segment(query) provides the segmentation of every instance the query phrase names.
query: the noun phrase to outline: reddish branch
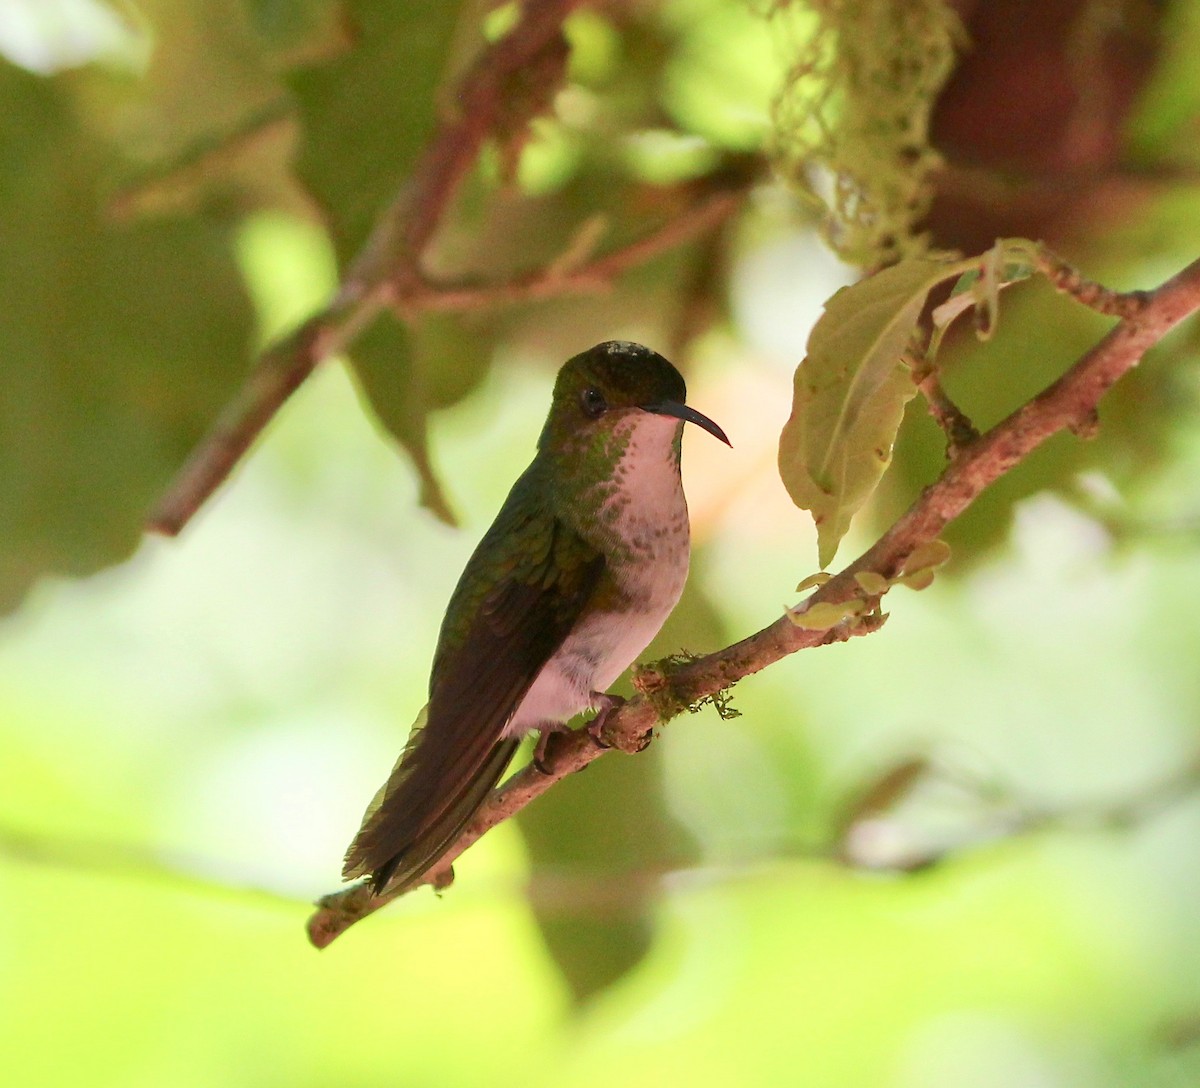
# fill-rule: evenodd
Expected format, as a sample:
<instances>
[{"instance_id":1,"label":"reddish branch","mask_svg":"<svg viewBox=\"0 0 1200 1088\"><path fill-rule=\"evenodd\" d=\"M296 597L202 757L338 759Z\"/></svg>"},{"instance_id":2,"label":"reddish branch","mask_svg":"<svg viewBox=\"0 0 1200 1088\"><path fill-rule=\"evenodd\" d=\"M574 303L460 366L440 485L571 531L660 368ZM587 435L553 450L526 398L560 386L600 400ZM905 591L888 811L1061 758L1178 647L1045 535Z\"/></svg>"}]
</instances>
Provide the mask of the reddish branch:
<instances>
[{"instance_id":1,"label":"reddish branch","mask_svg":"<svg viewBox=\"0 0 1200 1088\"><path fill-rule=\"evenodd\" d=\"M941 476L871 548L815 592L807 603L841 603L863 595L854 574L869 571L892 579L917 547L932 541L988 487L1059 430L1076 431L1094 417L1099 402L1112 385L1139 362L1145 352L1185 318L1200 309L1200 259L1126 309L1124 319L1056 381L976 440L961 448ZM639 671L634 680L642 694L626 704L606 723L604 740L627 753L642 749L656 726L792 653L878 629L883 617L870 614L854 623L823 632L801 629L784 616L757 633L725 649L680 666ZM430 877L430 882L441 887L453 879L449 864L487 830L511 816L563 778L604 754L584 729L565 736L553 759L549 774L528 766L494 792L457 844ZM392 895L374 896L362 883L323 897L307 928L314 946L325 947L350 925L390 902Z\"/></svg>"},{"instance_id":2,"label":"reddish branch","mask_svg":"<svg viewBox=\"0 0 1200 1088\"><path fill-rule=\"evenodd\" d=\"M419 280L421 259L488 136L499 127L511 127L515 119L505 116L511 110L512 90L524 72L542 70L547 54L561 54L565 48L561 28L564 19L585 0L525 0L520 20L511 31L479 55L458 83L433 137L414 167L412 176L387 212L348 275L342 292L354 295L371 292L391 281L392 290L403 295L410 280Z\"/></svg>"},{"instance_id":3,"label":"reddish branch","mask_svg":"<svg viewBox=\"0 0 1200 1088\"><path fill-rule=\"evenodd\" d=\"M748 183L746 175L710 178L685 209L629 244L576 264L556 264L500 282L441 282L422 276L408 283L393 304L402 315L422 311L460 311L487 305L510 304L608 290L620 275L709 231L728 219L742 203Z\"/></svg>"},{"instance_id":4,"label":"reddish branch","mask_svg":"<svg viewBox=\"0 0 1200 1088\"><path fill-rule=\"evenodd\" d=\"M520 21L506 36L481 53L462 78L453 99L459 107L443 119L408 180L350 268L338 294L327 308L262 355L246 384L191 455L148 519L149 529L170 535L177 534L232 470L271 418L321 361L345 346L386 305L390 277L398 284L416 272L422 254L505 105L504 91L508 81L549 47L561 40L561 21L583 0L526 0Z\"/></svg>"},{"instance_id":5,"label":"reddish branch","mask_svg":"<svg viewBox=\"0 0 1200 1088\"><path fill-rule=\"evenodd\" d=\"M436 131L406 182L350 267L335 298L328 307L264 353L242 389L188 459L148 519L149 529L175 536L229 474L279 408L325 358L346 347L384 306L392 306L402 317L428 310L452 310L603 290L621 273L709 230L732 214L752 177L747 171L718 171L697 186L686 206L660 227L628 245L574 267L541 269L499 284L436 283L423 274L422 259L489 135L510 136L544 106L565 69L566 49L560 26L568 14L586 0L525 0L520 20L506 36L482 51L457 84Z\"/></svg>"}]
</instances>

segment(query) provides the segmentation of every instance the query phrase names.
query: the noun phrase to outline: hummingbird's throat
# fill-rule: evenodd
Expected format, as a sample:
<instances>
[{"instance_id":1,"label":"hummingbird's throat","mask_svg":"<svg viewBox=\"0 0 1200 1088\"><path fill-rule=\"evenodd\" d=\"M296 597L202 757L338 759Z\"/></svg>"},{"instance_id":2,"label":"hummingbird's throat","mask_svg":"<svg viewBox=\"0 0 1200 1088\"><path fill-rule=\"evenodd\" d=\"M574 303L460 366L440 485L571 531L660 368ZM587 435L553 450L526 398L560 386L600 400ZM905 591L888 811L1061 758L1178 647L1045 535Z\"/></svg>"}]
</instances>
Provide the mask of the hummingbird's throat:
<instances>
[{"instance_id":1,"label":"hummingbird's throat","mask_svg":"<svg viewBox=\"0 0 1200 1088\"><path fill-rule=\"evenodd\" d=\"M687 509L682 490L679 454L681 421L640 412L612 435L613 443L597 454L589 477L579 490L576 508L580 523L574 526L584 537L625 563L666 550L687 549L688 533Z\"/></svg>"},{"instance_id":2,"label":"hummingbird's throat","mask_svg":"<svg viewBox=\"0 0 1200 1088\"><path fill-rule=\"evenodd\" d=\"M564 445L562 464L568 488L598 507L621 492L638 488L644 474L658 475L664 471L678 481L682 421L632 408L612 413L613 418L604 420L604 425L573 434Z\"/></svg>"}]
</instances>

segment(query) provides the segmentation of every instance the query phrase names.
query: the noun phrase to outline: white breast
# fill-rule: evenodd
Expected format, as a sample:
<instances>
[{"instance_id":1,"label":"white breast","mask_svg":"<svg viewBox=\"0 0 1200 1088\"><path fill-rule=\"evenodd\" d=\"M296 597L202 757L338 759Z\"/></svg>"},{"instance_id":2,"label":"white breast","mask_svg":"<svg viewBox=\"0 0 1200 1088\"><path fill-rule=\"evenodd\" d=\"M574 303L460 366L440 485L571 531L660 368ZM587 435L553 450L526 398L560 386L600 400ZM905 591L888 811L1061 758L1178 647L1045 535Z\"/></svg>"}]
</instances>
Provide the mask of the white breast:
<instances>
[{"instance_id":1,"label":"white breast","mask_svg":"<svg viewBox=\"0 0 1200 1088\"><path fill-rule=\"evenodd\" d=\"M632 421L631 437L613 476L618 487L601 508L601 516L628 549L626 560L610 566L632 606L622 612L592 613L570 634L541 672L505 730L510 735L563 722L591 705L590 692L604 692L648 645L678 601L687 576L690 552L688 514L674 452L675 438L682 423L674 418L639 413Z\"/></svg>"}]
</instances>

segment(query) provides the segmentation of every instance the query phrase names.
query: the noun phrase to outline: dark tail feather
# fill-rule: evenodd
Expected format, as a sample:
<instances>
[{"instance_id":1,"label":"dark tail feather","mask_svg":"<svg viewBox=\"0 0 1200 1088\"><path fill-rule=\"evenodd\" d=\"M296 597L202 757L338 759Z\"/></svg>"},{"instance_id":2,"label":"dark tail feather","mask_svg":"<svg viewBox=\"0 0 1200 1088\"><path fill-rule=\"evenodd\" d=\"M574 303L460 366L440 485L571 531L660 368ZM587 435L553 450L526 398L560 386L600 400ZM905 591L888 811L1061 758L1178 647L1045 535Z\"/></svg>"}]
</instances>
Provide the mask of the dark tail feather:
<instances>
[{"instance_id":1,"label":"dark tail feather","mask_svg":"<svg viewBox=\"0 0 1200 1088\"><path fill-rule=\"evenodd\" d=\"M369 810L362 827L346 854L343 876L348 879L370 874L373 890L378 894L386 888L398 892L415 886L457 839L501 777L519 745L519 738L505 738L496 743L486 754L480 765L461 777L458 790L449 797L436 796L437 809L427 813L413 812L414 793L428 797L428 783L417 783L419 769L410 758L415 747L411 741L380 796Z\"/></svg>"}]
</instances>

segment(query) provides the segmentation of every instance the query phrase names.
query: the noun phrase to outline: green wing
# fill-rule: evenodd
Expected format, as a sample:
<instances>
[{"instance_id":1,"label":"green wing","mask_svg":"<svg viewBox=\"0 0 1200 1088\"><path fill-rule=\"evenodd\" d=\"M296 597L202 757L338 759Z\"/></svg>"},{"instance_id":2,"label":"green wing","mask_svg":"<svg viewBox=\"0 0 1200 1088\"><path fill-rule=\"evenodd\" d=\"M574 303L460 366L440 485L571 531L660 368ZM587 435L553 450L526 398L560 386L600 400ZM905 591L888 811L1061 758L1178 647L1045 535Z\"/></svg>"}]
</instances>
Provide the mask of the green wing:
<instances>
[{"instance_id":1,"label":"green wing","mask_svg":"<svg viewBox=\"0 0 1200 1088\"><path fill-rule=\"evenodd\" d=\"M344 876L370 875L376 888L413 886L454 842L503 773L520 741L502 736L504 728L545 663L567 637L605 569L603 557L546 508L528 504L525 477L515 485L498 518L469 561L452 598L435 655L425 720L419 719L401 757L346 854Z\"/></svg>"}]
</instances>

